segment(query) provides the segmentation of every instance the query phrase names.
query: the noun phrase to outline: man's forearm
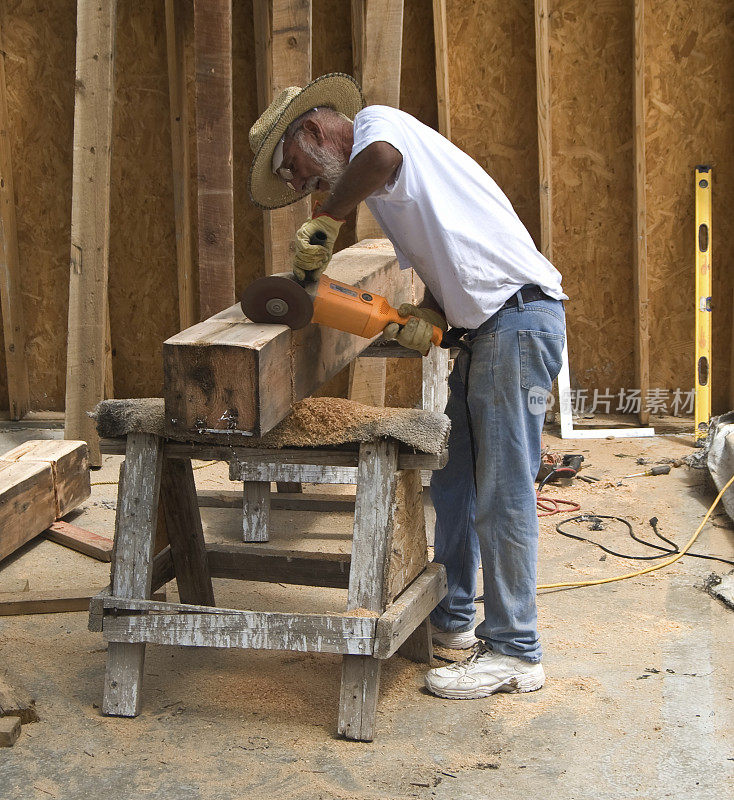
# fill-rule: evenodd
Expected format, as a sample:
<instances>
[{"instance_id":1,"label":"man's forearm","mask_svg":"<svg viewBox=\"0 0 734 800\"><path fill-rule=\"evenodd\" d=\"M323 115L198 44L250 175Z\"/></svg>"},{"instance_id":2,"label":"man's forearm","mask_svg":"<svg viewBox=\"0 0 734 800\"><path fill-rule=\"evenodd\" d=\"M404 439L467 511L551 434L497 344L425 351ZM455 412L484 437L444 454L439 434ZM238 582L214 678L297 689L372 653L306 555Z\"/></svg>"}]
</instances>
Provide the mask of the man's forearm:
<instances>
[{"instance_id":1,"label":"man's forearm","mask_svg":"<svg viewBox=\"0 0 734 800\"><path fill-rule=\"evenodd\" d=\"M384 142L375 142L364 149L348 164L343 174L327 198L320 206L320 211L338 219L343 219L371 194L385 185L393 176L403 158L396 149Z\"/></svg>"}]
</instances>

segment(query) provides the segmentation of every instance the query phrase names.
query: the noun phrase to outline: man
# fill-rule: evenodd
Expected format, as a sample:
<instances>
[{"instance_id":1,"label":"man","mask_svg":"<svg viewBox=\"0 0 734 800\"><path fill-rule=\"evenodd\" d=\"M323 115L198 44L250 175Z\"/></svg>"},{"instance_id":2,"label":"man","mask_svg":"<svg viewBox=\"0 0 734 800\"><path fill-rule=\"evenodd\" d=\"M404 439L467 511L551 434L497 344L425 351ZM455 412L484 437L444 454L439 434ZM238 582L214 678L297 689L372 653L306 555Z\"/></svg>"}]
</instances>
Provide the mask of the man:
<instances>
[{"instance_id":1,"label":"man","mask_svg":"<svg viewBox=\"0 0 734 800\"><path fill-rule=\"evenodd\" d=\"M430 347L431 324L469 329L463 338L469 352L461 351L449 380L450 397L446 411L451 420L448 465L433 475L430 492L436 509L435 560L447 566L448 594L431 615L435 642L451 648L475 648L468 659L426 673L426 687L436 695L452 698L480 698L498 691L526 692L539 689L544 681L535 604L538 532L534 479L540 463L540 440L545 408L532 403L549 390L560 368L565 329L561 275L538 251L504 194L475 161L433 130L403 112L383 106L362 107L360 90L348 75L326 75L303 88L286 89L254 125L249 136L255 155L250 176L250 195L263 209L286 205L313 191L327 192L326 198L297 234L293 271L298 278L317 279L329 263L337 235L346 217L363 200L393 244L402 269L413 266L430 292L421 308L404 303L399 312L410 319L406 326L390 325L384 334L426 355ZM483 572L485 617L475 630L475 590L480 559ZM325 246L308 243L315 230L326 233Z\"/></svg>"}]
</instances>

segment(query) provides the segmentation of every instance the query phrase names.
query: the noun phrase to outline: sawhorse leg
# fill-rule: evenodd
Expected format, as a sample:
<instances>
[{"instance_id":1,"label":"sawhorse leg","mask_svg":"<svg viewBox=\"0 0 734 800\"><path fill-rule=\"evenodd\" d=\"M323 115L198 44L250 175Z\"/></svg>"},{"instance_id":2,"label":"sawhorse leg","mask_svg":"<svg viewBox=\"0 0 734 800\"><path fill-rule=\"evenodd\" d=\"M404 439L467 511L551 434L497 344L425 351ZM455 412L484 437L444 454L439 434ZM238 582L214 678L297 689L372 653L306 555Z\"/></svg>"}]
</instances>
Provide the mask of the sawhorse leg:
<instances>
[{"instance_id":1,"label":"sawhorse leg","mask_svg":"<svg viewBox=\"0 0 734 800\"><path fill-rule=\"evenodd\" d=\"M192 466L190 459L164 458L161 485L161 497L179 594L181 602L209 606L215 605L212 583L209 570Z\"/></svg>"},{"instance_id":2,"label":"sawhorse leg","mask_svg":"<svg viewBox=\"0 0 734 800\"><path fill-rule=\"evenodd\" d=\"M112 580L112 596L122 598L149 599L151 592L152 569L163 458L163 440L152 434L134 433L127 436L125 467L121 472L121 482L118 488L114 558ZM140 710L140 704L145 645L109 641L102 709L103 714L121 716L136 716Z\"/></svg>"},{"instance_id":3,"label":"sawhorse leg","mask_svg":"<svg viewBox=\"0 0 734 800\"><path fill-rule=\"evenodd\" d=\"M364 443L360 446L354 524L354 533L348 595L348 610L363 608L381 615L384 611L387 603L386 579L391 552L393 525L391 510L397 482L398 444L392 440ZM343 662L338 727L339 733L350 739L368 741L373 740L379 688L381 660L370 656L344 655Z\"/></svg>"}]
</instances>

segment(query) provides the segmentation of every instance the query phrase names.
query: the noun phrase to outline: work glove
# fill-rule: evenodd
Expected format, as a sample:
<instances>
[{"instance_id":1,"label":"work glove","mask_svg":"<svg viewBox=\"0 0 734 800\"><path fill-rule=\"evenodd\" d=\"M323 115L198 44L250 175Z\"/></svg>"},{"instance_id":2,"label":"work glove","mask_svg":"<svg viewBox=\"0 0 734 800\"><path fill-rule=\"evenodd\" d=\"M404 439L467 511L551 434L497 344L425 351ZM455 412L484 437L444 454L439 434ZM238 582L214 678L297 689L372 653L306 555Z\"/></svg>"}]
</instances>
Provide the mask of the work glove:
<instances>
[{"instance_id":1,"label":"work glove","mask_svg":"<svg viewBox=\"0 0 734 800\"><path fill-rule=\"evenodd\" d=\"M408 303L402 303L398 309L400 317L410 317L403 327L397 323L390 323L385 327L383 335L385 339L396 340L405 347L416 350L426 357L430 349L433 325L445 332L448 328L446 319L439 313L430 309L418 307Z\"/></svg>"},{"instance_id":2,"label":"work glove","mask_svg":"<svg viewBox=\"0 0 734 800\"><path fill-rule=\"evenodd\" d=\"M313 217L304 223L296 233L295 248L293 260L293 274L301 282L307 279L311 281L317 281L325 269L332 257L334 245L340 229L346 220L336 219L327 214L321 213L315 213ZM311 244L310 240L317 231L326 235L323 244Z\"/></svg>"}]
</instances>

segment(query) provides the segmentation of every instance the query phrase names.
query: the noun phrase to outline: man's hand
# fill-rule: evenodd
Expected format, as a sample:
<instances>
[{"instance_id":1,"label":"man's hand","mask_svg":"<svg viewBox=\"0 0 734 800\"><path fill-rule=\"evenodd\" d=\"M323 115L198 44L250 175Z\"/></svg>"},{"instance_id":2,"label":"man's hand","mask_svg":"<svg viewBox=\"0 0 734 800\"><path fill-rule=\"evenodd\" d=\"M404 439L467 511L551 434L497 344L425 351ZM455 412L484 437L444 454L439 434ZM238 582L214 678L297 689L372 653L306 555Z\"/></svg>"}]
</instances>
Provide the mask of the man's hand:
<instances>
[{"instance_id":1,"label":"man's hand","mask_svg":"<svg viewBox=\"0 0 734 800\"><path fill-rule=\"evenodd\" d=\"M345 220L336 219L327 214L317 213L314 217L303 224L296 233L295 248L293 260L293 273L298 280L304 281L307 276L309 280L317 281L331 259L336 238ZM315 234L320 234L323 244L311 244L311 239Z\"/></svg>"},{"instance_id":2,"label":"man's hand","mask_svg":"<svg viewBox=\"0 0 734 800\"><path fill-rule=\"evenodd\" d=\"M405 347L416 350L426 357L430 349L434 325L445 332L448 328L445 318L437 312L430 309L418 307L404 302L398 309L400 316L409 318L406 324L402 326L392 322L385 327L383 335L385 339L392 339L396 340Z\"/></svg>"}]
</instances>

